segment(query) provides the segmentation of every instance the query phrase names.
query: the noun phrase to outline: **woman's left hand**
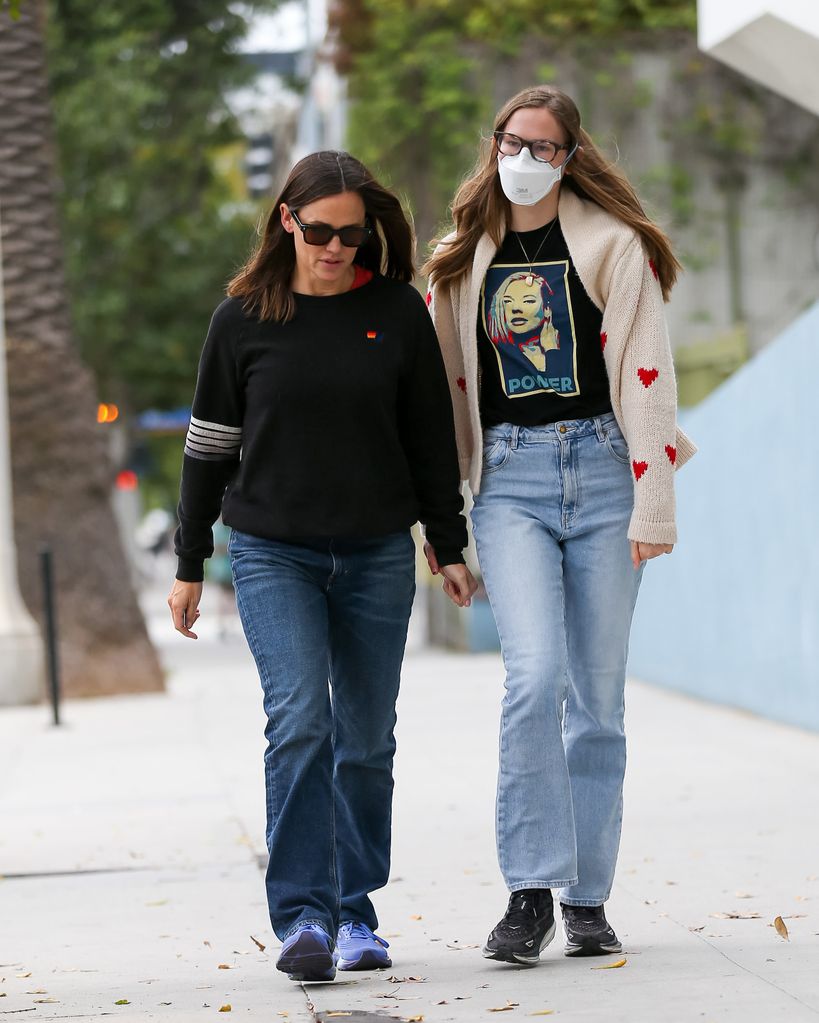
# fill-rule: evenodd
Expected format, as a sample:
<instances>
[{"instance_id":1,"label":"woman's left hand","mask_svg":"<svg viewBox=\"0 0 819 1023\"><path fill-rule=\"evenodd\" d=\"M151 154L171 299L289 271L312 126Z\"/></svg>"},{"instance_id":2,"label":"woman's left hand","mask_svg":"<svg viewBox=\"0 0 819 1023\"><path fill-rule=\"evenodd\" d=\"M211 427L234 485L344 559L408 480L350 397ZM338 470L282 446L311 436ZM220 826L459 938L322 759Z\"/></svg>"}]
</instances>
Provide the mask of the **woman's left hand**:
<instances>
[{"instance_id":1,"label":"woman's left hand","mask_svg":"<svg viewBox=\"0 0 819 1023\"><path fill-rule=\"evenodd\" d=\"M673 544L658 544L630 541L631 553L631 557L635 570L639 568L641 562L649 560L663 554L670 554L673 550Z\"/></svg>"}]
</instances>

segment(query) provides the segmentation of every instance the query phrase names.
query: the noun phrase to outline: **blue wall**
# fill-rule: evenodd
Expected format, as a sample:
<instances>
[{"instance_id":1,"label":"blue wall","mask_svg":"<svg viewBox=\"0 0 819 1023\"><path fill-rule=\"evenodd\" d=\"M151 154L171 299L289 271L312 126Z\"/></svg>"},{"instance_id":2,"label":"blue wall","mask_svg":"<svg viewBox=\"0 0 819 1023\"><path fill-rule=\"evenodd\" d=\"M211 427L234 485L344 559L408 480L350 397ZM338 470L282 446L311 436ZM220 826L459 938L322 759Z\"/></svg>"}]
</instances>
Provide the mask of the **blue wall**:
<instances>
[{"instance_id":1,"label":"blue wall","mask_svg":"<svg viewBox=\"0 0 819 1023\"><path fill-rule=\"evenodd\" d=\"M819 731L819 303L680 421L701 450L676 476L679 542L673 554L646 565L632 636L629 672L635 677Z\"/></svg>"}]
</instances>

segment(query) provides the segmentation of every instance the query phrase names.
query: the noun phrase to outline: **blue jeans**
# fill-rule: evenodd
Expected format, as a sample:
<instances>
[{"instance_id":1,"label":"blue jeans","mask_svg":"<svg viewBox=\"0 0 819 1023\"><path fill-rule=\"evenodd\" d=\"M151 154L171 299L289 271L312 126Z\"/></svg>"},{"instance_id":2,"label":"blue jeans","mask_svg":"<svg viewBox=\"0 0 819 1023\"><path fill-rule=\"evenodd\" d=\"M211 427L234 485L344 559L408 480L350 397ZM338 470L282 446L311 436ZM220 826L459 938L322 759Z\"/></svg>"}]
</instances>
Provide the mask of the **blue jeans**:
<instances>
[{"instance_id":1,"label":"blue jeans","mask_svg":"<svg viewBox=\"0 0 819 1023\"><path fill-rule=\"evenodd\" d=\"M264 756L269 860L265 886L273 930L282 939L307 922L320 924L334 937L340 921L357 920L375 929L378 920L368 894L386 884L389 874L395 706L415 583L414 543L409 532L362 540L325 539L292 543L268 540L234 531L229 544L239 613L262 683L268 745Z\"/></svg>"},{"instance_id":2,"label":"blue jeans","mask_svg":"<svg viewBox=\"0 0 819 1023\"><path fill-rule=\"evenodd\" d=\"M573 905L600 905L609 897L619 845L626 752L624 729L624 686L629 632L641 575L631 564L627 528L634 503L627 446L612 413L530 429L502 424L484 431L483 476L472 514L480 565L498 627L506 673L501 723L496 832L500 867L509 889L562 888L562 902Z\"/></svg>"}]
</instances>

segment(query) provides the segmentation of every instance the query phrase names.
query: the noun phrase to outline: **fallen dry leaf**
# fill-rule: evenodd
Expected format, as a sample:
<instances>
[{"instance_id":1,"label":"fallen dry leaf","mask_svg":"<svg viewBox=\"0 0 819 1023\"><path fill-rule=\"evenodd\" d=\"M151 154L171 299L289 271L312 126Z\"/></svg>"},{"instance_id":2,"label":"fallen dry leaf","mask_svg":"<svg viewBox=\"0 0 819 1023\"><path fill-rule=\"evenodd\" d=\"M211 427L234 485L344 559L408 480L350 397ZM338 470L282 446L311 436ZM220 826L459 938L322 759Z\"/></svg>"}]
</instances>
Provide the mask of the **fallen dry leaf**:
<instances>
[{"instance_id":1,"label":"fallen dry leaf","mask_svg":"<svg viewBox=\"0 0 819 1023\"><path fill-rule=\"evenodd\" d=\"M27 972L25 973L21 973L16 975L17 979L24 979L29 977L33 974L31 972Z\"/></svg>"},{"instance_id":2,"label":"fallen dry leaf","mask_svg":"<svg viewBox=\"0 0 819 1023\"><path fill-rule=\"evenodd\" d=\"M228 1003L220 1007L218 1011L221 1013L226 1012L231 1012L232 1008L231 1004Z\"/></svg>"},{"instance_id":3,"label":"fallen dry leaf","mask_svg":"<svg viewBox=\"0 0 819 1023\"><path fill-rule=\"evenodd\" d=\"M258 947L260 951L265 952L266 946L259 941L254 937L251 934L250 937L254 944Z\"/></svg>"},{"instance_id":4,"label":"fallen dry leaf","mask_svg":"<svg viewBox=\"0 0 819 1023\"><path fill-rule=\"evenodd\" d=\"M463 945L456 943L447 943L447 948L451 950L457 950L472 949L480 947L476 944L469 944Z\"/></svg>"},{"instance_id":5,"label":"fallen dry leaf","mask_svg":"<svg viewBox=\"0 0 819 1023\"><path fill-rule=\"evenodd\" d=\"M591 967L593 969L616 969L625 966L627 962L626 957L611 963L608 963L597 966Z\"/></svg>"},{"instance_id":6,"label":"fallen dry leaf","mask_svg":"<svg viewBox=\"0 0 819 1023\"><path fill-rule=\"evenodd\" d=\"M34 989L30 991L25 992L27 993L25 994L46 994L48 993L46 989Z\"/></svg>"},{"instance_id":7,"label":"fallen dry leaf","mask_svg":"<svg viewBox=\"0 0 819 1023\"><path fill-rule=\"evenodd\" d=\"M789 941L789 934L788 929L781 916L777 916L774 920L774 926L778 934L784 939Z\"/></svg>"},{"instance_id":8,"label":"fallen dry leaf","mask_svg":"<svg viewBox=\"0 0 819 1023\"><path fill-rule=\"evenodd\" d=\"M434 1004L440 1005L444 1005L448 1004L448 1001L446 1000L441 1000Z\"/></svg>"},{"instance_id":9,"label":"fallen dry leaf","mask_svg":"<svg viewBox=\"0 0 819 1023\"><path fill-rule=\"evenodd\" d=\"M231 965L222 963L224 964L219 964L217 968L221 970L226 970L234 968Z\"/></svg>"},{"instance_id":10,"label":"fallen dry leaf","mask_svg":"<svg viewBox=\"0 0 819 1023\"><path fill-rule=\"evenodd\" d=\"M510 1011L519 1006L519 1003L507 1001L506 1005L501 1007L493 1007L488 1009L487 1011L492 1012L497 1012Z\"/></svg>"},{"instance_id":11,"label":"fallen dry leaf","mask_svg":"<svg viewBox=\"0 0 819 1023\"><path fill-rule=\"evenodd\" d=\"M210 942L208 940L204 940L203 943L206 947L210 948L212 947Z\"/></svg>"},{"instance_id":12,"label":"fallen dry leaf","mask_svg":"<svg viewBox=\"0 0 819 1023\"><path fill-rule=\"evenodd\" d=\"M39 999L34 999L35 1004L55 1004L59 1002L59 1000L50 996L49 998Z\"/></svg>"},{"instance_id":13,"label":"fallen dry leaf","mask_svg":"<svg viewBox=\"0 0 819 1023\"><path fill-rule=\"evenodd\" d=\"M161 899L159 900L151 901L144 903L148 907L156 907L166 905L169 901L166 899Z\"/></svg>"},{"instance_id":14,"label":"fallen dry leaf","mask_svg":"<svg viewBox=\"0 0 819 1023\"><path fill-rule=\"evenodd\" d=\"M748 899L756 897L748 892L737 891L735 894L735 898L742 899Z\"/></svg>"},{"instance_id":15,"label":"fallen dry leaf","mask_svg":"<svg viewBox=\"0 0 819 1023\"><path fill-rule=\"evenodd\" d=\"M530 1016L543 1016L553 1014L555 1010L549 1009L545 1009L547 1010L542 1010L533 1012L528 1014Z\"/></svg>"},{"instance_id":16,"label":"fallen dry leaf","mask_svg":"<svg viewBox=\"0 0 819 1023\"><path fill-rule=\"evenodd\" d=\"M130 1004L129 1000L124 998L119 1000L115 1001L114 1005L125 1005Z\"/></svg>"},{"instance_id":17,"label":"fallen dry leaf","mask_svg":"<svg viewBox=\"0 0 819 1023\"><path fill-rule=\"evenodd\" d=\"M352 1016L352 1012L348 1011L331 1011L326 1013L326 1017L341 1017Z\"/></svg>"},{"instance_id":18,"label":"fallen dry leaf","mask_svg":"<svg viewBox=\"0 0 819 1023\"><path fill-rule=\"evenodd\" d=\"M410 916L411 921L412 920L417 920L415 921L421 920L423 919L422 915L418 914L414 914Z\"/></svg>"},{"instance_id":19,"label":"fallen dry leaf","mask_svg":"<svg viewBox=\"0 0 819 1023\"><path fill-rule=\"evenodd\" d=\"M395 976L391 976L386 979L388 983L395 983L416 982L420 983L425 982L426 978L413 976L400 978Z\"/></svg>"},{"instance_id":20,"label":"fallen dry leaf","mask_svg":"<svg viewBox=\"0 0 819 1023\"><path fill-rule=\"evenodd\" d=\"M689 930L693 932L700 932L704 930L705 929L705 925L700 925L702 926L694 927L689 927Z\"/></svg>"},{"instance_id":21,"label":"fallen dry leaf","mask_svg":"<svg viewBox=\"0 0 819 1023\"><path fill-rule=\"evenodd\" d=\"M718 919L757 919L762 916L759 912L742 913L733 911L732 912L724 913L719 912L709 914L710 917Z\"/></svg>"},{"instance_id":22,"label":"fallen dry leaf","mask_svg":"<svg viewBox=\"0 0 819 1023\"><path fill-rule=\"evenodd\" d=\"M409 1017L404 1018L405 1023L423 1023L424 1019L424 1016L419 1014Z\"/></svg>"}]
</instances>

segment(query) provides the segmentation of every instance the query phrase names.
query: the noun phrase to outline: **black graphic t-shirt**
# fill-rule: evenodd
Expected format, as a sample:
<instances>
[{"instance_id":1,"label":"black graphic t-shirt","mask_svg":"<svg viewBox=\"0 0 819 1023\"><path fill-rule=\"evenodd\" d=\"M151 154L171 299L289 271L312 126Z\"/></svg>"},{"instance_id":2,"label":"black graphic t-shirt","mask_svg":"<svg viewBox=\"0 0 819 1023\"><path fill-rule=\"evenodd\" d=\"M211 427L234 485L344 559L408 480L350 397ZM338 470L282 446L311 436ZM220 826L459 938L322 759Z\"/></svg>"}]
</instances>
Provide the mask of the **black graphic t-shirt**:
<instances>
[{"instance_id":1,"label":"black graphic t-shirt","mask_svg":"<svg viewBox=\"0 0 819 1023\"><path fill-rule=\"evenodd\" d=\"M602 315L585 292L568 251L559 222L553 222L529 232L508 232L483 281L478 321L478 349L481 372L480 412L484 427L504 422L522 426L546 425L557 421L597 416L611 411L609 385L600 342ZM537 259L530 265L523 252Z\"/></svg>"}]
</instances>

